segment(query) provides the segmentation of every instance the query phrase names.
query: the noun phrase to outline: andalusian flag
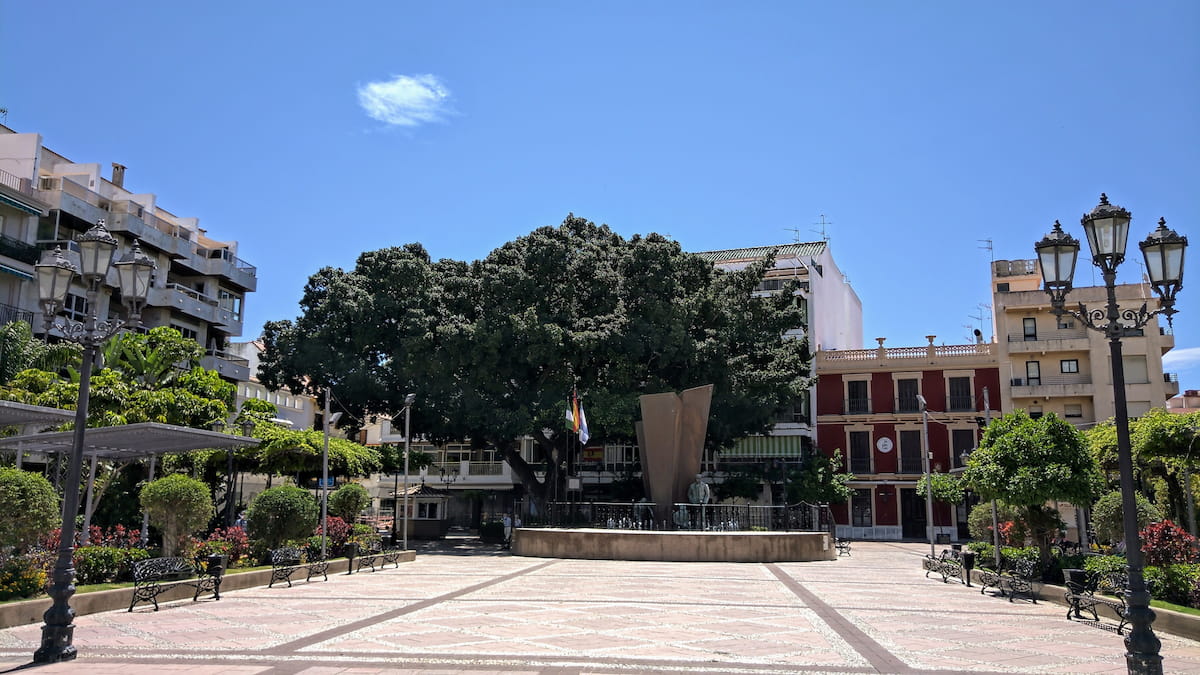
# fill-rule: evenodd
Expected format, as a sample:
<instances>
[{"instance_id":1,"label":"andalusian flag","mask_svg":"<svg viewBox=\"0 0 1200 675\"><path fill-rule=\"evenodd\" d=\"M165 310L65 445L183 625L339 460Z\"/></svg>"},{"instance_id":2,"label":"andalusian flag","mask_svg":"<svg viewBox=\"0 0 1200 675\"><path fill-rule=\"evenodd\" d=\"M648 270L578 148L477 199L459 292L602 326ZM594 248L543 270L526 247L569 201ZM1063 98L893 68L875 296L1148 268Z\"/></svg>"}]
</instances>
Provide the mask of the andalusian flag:
<instances>
[{"instance_id":1,"label":"andalusian flag","mask_svg":"<svg viewBox=\"0 0 1200 675\"><path fill-rule=\"evenodd\" d=\"M588 431L586 417L584 410L577 397L577 393L573 391L566 415L566 419L572 426L572 431L579 434L580 442L586 444L590 436Z\"/></svg>"}]
</instances>

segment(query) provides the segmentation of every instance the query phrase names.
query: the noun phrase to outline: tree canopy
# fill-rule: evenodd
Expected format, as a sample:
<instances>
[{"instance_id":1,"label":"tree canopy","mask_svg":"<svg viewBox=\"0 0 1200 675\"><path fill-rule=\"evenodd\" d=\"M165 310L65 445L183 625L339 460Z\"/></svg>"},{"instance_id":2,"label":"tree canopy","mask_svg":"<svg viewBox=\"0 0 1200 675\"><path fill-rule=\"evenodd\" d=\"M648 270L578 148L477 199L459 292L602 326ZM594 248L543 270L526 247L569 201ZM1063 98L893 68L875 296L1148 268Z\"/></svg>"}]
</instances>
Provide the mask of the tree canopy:
<instances>
[{"instance_id":1,"label":"tree canopy","mask_svg":"<svg viewBox=\"0 0 1200 675\"><path fill-rule=\"evenodd\" d=\"M782 339L786 331L803 326L804 316L792 286L774 295L754 292L771 261L726 273L658 234L623 238L608 228L571 215L559 227L544 227L506 244L478 262L434 261L418 243L361 254L353 271L326 267L312 276L305 287L297 320L267 323L259 377L268 386L318 393L328 385L354 417L399 412L409 391L420 396L412 410L414 432L436 442L460 440L497 447L536 499L546 489L519 453L518 439L531 435L550 482L557 481L571 437L564 426L565 399L574 388L580 393L595 441L633 441L639 395L715 384L707 441L711 447L727 446L740 436L767 431L775 414L809 387L810 359L806 339Z\"/></svg>"},{"instance_id":2,"label":"tree canopy","mask_svg":"<svg viewBox=\"0 0 1200 675\"><path fill-rule=\"evenodd\" d=\"M1018 410L993 421L986 429L979 448L969 456L963 478L984 500L997 499L1016 506L1039 506L1051 500L1064 500L1083 505L1090 504L1100 485L1098 469L1082 435L1073 426L1051 413L1036 419L1030 418L1024 411Z\"/></svg>"}]
</instances>

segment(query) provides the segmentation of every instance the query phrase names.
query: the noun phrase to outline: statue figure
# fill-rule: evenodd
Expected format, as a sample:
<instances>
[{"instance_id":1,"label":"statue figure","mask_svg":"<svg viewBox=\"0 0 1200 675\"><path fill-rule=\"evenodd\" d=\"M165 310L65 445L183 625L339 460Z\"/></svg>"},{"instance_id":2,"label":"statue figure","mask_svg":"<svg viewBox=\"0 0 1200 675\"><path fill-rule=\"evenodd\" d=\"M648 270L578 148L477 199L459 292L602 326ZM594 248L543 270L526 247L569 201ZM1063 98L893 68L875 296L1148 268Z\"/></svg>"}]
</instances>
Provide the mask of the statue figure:
<instances>
[{"instance_id":1,"label":"statue figure","mask_svg":"<svg viewBox=\"0 0 1200 675\"><path fill-rule=\"evenodd\" d=\"M701 475L697 473L696 480L689 487L687 492L690 503L705 505L711 502L711 489L709 485L703 481Z\"/></svg>"}]
</instances>

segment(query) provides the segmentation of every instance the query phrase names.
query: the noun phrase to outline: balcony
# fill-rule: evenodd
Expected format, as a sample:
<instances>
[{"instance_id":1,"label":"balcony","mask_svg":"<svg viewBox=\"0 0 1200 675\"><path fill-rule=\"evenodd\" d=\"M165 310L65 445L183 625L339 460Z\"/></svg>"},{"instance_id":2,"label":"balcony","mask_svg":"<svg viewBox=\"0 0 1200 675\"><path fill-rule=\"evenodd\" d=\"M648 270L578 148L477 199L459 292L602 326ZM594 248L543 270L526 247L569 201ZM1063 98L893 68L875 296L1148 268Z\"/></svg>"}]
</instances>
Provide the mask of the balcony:
<instances>
[{"instance_id":1,"label":"balcony","mask_svg":"<svg viewBox=\"0 0 1200 675\"><path fill-rule=\"evenodd\" d=\"M849 398L844 400L843 414L848 415L871 414L872 412L870 399L866 398Z\"/></svg>"},{"instance_id":2,"label":"balcony","mask_svg":"<svg viewBox=\"0 0 1200 675\"><path fill-rule=\"evenodd\" d=\"M920 412L919 402L915 396L909 397L897 397L894 402L894 413L916 413Z\"/></svg>"},{"instance_id":3,"label":"balcony","mask_svg":"<svg viewBox=\"0 0 1200 675\"><path fill-rule=\"evenodd\" d=\"M485 486L502 485L512 485L515 481L508 464L502 461L490 462L461 461L457 462L436 463L418 472L410 472L410 475L415 475L431 486L442 488L457 486L461 489L473 489Z\"/></svg>"},{"instance_id":4,"label":"balcony","mask_svg":"<svg viewBox=\"0 0 1200 675\"><path fill-rule=\"evenodd\" d=\"M230 353L219 350L209 349L201 359L200 364L204 369L217 371L224 378L241 382L248 381L250 377L250 364L248 360Z\"/></svg>"},{"instance_id":5,"label":"balcony","mask_svg":"<svg viewBox=\"0 0 1200 675\"><path fill-rule=\"evenodd\" d=\"M4 325L16 321L24 321L32 326L34 318L33 312L23 310L17 307L0 303L0 325Z\"/></svg>"},{"instance_id":6,"label":"balcony","mask_svg":"<svg viewBox=\"0 0 1200 675\"><path fill-rule=\"evenodd\" d=\"M241 335L242 320L240 315L221 303L217 299L176 283L170 283L162 287L151 287L146 303L150 307L168 307L192 317L228 328L227 332L236 335Z\"/></svg>"},{"instance_id":7,"label":"balcony","mask_svg":"<svg viewBox=\"0 0 1200 675\"><path fill-rule=\"evenodd\" d=\"M108 218L107 203L101 196L67 177L46 176L39 179L35 196L46 203L50 209L58 209L71 214L88 223L95 223L99 218Z\"/></svg>"},{"instance_id":8,"label":"balcony","mask_svg":"<svg viewBox=\"0 0 1200 675\"><path fill-rule=\"evenodd\" d=\"M37 245L28 243L6 235L0 235L0 256L6 256L15 260L28 264L35 264L39 261L40 249Z\"/></svg>"},{"instance_id":9,"label":"balcony","mask_svg":"<svg viewBox=\"0 0 1200 675\"><path fill-rule=\"evenodd\" d=\"M190 250L193 245L190 241L191 231L155 215L137 202L126 200L110 203L109 208L111 215L107 223L108 230L123 233L130 237L138 238L147 245L176 257Z\"/></svg>"},{"instance_id":10,"label":"balcony","mask_svg":"<svg viewBox=\"0 0 1200 675\"><path fill-rule=\"evenodd\" d=\"M1179 377L1178 373L1164 373L1164 387L1165 393L1168 398L1178 395L1180 391Z\"/></svg>"},{"instance_id":11,"label":"balcony","mask_svg":"<svg viewBox=\"0 0 1200 675\"><path fill-rule=\"evenodd\" d=\"M1043 377L1036 380L1028 380L1024 378L1015 378L1011 380L1011 397L1016 398L1032 398L1074 396L1093 396L1094 388L1090 375L1084 374L1077 375L1064 375Z\"/></svg>"},{"instance_id":12,"label":"balcony","mask_svg":"<svg viewBox=\"0 0 1200 675\"><path fill-rule=\"evenodd\" d=\"M1159 333L1161 337L1160 343L1161 353L1165 354L1175 347L1175 339L1172 328L1168 326L1159 326Z\"/></svg>"},{"instance_id":13,"label":"balcony","mask_svg":"<svg viewBox=\"0 0 1200 675\"><path fill-rule=\"evenodd\" d=\"M203 260L201 272L211 276L220 276L248 291L255 291L257 286L256 268L232 254L230 250L225 248L211 249L197 248L196 252Z\"/></svg>"},{"instance_id":14,"label":"balcony","mask_svg":"<svg viewBox=\"0 0 1200 675\"><path fill-rule=\"evenodd\" d=\"M948 398L948 406L947 410L950 412L972 412L976 411L975 398L970 395L950 395Z\"/></svg>"},{"instance_id":15,"label":"balcony","mask_svg":"<svg viewBox=\"0 0 1200 675\"><path fill-rule=\"evenodd\" d=\"M1089 347L1087 329L1082 327L1059 329L1051 331L1039 332L1035 335L1026 335L1022 333L1012 333L1007 336L1008 351L1012 353L1078 351L1086 351Z\"/></svg>"}]
</instances>

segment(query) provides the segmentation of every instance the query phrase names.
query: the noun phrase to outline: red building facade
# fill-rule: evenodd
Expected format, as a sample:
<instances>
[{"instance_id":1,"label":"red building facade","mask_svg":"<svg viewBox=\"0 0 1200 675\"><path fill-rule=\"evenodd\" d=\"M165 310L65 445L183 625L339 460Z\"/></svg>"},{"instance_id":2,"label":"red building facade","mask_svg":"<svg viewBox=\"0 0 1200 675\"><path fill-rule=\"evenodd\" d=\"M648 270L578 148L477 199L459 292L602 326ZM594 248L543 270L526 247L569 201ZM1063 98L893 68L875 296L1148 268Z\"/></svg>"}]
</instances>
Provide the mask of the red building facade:
<instances>
[{"instance_id":1,"label":"red building facade","mask_svg":"<svg viewBox=\"0 0 1200 675\"><path fill-rule=\"evenodd\" d=\"M934 346L934 336L928 336L929 344L923 347L885 348L881 337L876 350L818 351L814 365L818 378L816 396L817 446L830 457L840 450L846 470L854 474L854 494L848 503L832 505L839 536L858 539L928 539L926 503L915 488L925 471L923 449L927 441L932 472L960 472L966 455L978 445L983 421L1000 413L999 366L994 343ZM933 502L934 534L942 541L965 540L969 500L955 505ZM928 440L924 431L921 399L928 412Z\"/></svg>"}]
</instances>

